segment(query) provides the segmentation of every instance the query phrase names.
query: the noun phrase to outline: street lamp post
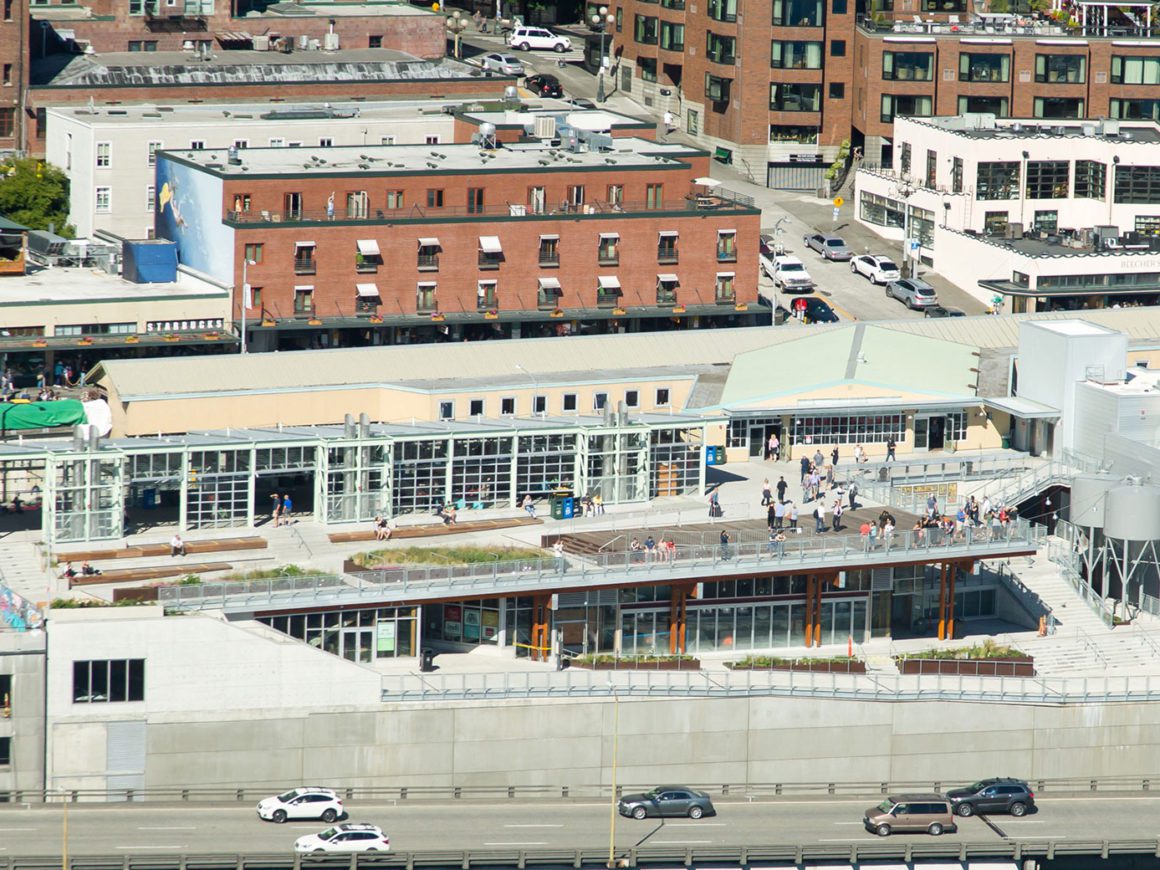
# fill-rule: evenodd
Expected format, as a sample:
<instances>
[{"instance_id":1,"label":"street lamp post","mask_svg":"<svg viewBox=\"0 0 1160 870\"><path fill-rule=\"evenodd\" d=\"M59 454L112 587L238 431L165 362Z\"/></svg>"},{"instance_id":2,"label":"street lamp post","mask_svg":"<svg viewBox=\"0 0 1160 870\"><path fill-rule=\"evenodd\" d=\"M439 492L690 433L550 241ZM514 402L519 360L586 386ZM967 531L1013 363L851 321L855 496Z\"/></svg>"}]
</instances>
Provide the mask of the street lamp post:
<instances>
[{"instance_id":1,"label":"street lamp post","mask_svg":"<svg viewBox=\"0 0 1160 870\"><path fill-rule=\"evenodd\" d=\"M243 274L241 308L241 347L240 351L243 355L247 353L247 311L251 304L251 290L248 280L248 266L257 262L248 258L243 258Z\"/></svg>"},{"instance_id":2,"label":"street lamp post","mask_svg":"<svg viewBox=\"0 0 1160 870\"><path fill-rule=\"evenodd\" d=\"M895 188L897 195L902 199L904 216L904 235L902 247L902 255L903 277L914 277L912 265L909 259L910 229L909 200L918 187L909 176L900 176Z\"/></svg>"},{"instance_id":3,"label":"street lamp post","mask_svg":"<svg viewBox=\"0 0 1160 870\"><path fill-rule=\"evenodd\" d=\"M609 12L608 7L602 6L591 17L592 26L600 28L600 50L597 95L597 102L602 103L606 101L606 95L604 83L605 55L605 39L609 27L615 23L615 15Z\"/></svg>"},{"instance_id":4,"label":"street lamp post","mask_svg":"<svg viewBox=\"0 0 1160 870\"><path fill-rule=\"evenodd\" d=\"M460 10L455 10L452 16L446 18L446 29L452 34L453 40L453 54L456 59L459 59L461 54L461 33L466 29L467 25L466 20L462 18Z\"/></svg>"},{"instance_id":5,"label":"street lamp post","mask_svg":"<svg viewBox=\"0 0 1160 870\"><path fill-rule=\"evenodd\" d=\"M607 866L611 870L616 867L615 848L615 840L616 822L618 814L617 801L617 772L619 729L619 698L616 685L609 683L614 703L614 719L611 767L611 780L609 850L609 854Z\"/></svg>"}]
</instances>

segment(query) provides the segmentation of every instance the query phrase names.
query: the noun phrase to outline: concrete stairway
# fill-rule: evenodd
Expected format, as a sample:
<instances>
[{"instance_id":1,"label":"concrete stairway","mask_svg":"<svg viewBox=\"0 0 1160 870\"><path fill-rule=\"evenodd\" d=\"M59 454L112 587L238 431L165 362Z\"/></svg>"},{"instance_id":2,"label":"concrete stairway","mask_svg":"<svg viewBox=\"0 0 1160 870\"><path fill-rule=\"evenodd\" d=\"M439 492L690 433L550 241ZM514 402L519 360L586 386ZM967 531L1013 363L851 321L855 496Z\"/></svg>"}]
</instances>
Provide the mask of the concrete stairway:
<instances>
[{"instance_id":1,"label":"concrete stairway","mask_svg":"<svg viewBox=\"0 0 1160 870\"><path fill-rule=\"evenodd\" d=\"M1051 609L1058 625L1058 634L1072 634L1078 629L1094 637L1109 631L1103 622L1080 597L1069 582L1065 579L1059 566L1048 559L1046 547L1042 547L1032 559L1014 559L1010 565L1012 573L1037 594Z\"/></svg>"},{"instance_id":2,"label":"concrete stairway","mask_svg":"<svg viewBox=\"0 0 1160 870\"><path fill-rule=\"evenodd\" d=\"M31 603L46 602L59 592L61 587L53 575L41 569L39 553L34 542L7 539L0 543L0 579L19 595Z\"/></svg>"}]
</instances>

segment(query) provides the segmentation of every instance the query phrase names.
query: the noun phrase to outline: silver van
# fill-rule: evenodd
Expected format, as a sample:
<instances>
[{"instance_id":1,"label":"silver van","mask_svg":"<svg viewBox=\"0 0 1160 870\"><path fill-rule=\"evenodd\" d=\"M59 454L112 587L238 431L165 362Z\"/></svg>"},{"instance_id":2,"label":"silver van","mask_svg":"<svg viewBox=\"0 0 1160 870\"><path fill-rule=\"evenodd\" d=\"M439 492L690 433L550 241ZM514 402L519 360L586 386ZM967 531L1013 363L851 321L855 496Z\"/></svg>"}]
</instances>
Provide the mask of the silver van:
<instances>
[{"instance_id":1,"label":"silver van","mask_svg":"<svg viewBox=\"0 0 1160 870\"><path fill-rule=\"evenodd\" d=\"M866 829L883 837L895 832L925 832L936 836L946 832L955 832L957 828L949 801L943 796L932 793L891 795L876 806L865 810L864 821Z\"/></svg>"}]
</instances>

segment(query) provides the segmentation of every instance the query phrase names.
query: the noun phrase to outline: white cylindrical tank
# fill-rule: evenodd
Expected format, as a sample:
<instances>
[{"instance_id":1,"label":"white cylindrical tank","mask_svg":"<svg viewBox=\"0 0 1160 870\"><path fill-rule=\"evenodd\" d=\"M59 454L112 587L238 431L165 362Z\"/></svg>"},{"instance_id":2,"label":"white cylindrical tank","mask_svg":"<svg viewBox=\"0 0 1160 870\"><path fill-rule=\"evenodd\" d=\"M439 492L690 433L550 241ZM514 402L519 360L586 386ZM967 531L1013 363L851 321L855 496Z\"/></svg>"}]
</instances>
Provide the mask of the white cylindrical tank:
<instances>
[{"instance_id":1,"label":"white cylindrical tank","mask_svg":"<svg viewBox=\"0 0 1160 870\"><path fill-rule=\"evenodd\" d=\"M1123 479L1106 474L1078 474L1072 480L1070 491L1070 521L1077 526L1092 528L1101 528L1105 527L1106 495L1109 489L1123 484Z\"/></svg>"},{"instance_id":2,"label":"white cylindrical tank","mask_svg":"<svg viewBox=\"0 0 1160 870\"><path fill-rule=\"evenodd\" d=\"M479 127L480 135L487 139L493 139L496 135L496 124L489 122L482 122Z\"/></svg>"},{"instance_id":3,"label":"white cylindrical tank","mask_svg":"<svg viewBox=\"0 0 1160 870\"><path fill-rule=\"evenodd\" d=\"M1106 500L1104 529L1107 536L1120 540L1143 541L1160 539L1160 486L1145 484L1135 480L1129 480L1108 490Z\"/></svg>"}]
</instances>

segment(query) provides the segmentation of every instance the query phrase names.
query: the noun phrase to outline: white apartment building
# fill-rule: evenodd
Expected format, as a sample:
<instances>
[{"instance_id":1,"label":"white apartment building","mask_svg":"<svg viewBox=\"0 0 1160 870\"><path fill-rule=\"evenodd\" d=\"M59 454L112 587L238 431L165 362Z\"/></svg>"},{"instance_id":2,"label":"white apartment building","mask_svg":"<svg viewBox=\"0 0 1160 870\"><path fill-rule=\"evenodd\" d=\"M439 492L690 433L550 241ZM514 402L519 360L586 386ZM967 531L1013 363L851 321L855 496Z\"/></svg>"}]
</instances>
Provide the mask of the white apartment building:
<instances>
[{"instance_id":1,"label":"white apartment building","mask_svg":"<svg viewBox=\"0 0 1160 870\"><path fill-rule=\"evenodd\" d=\"M1153 122L1091 121L1047 122L996 118L989 114L966 114L949 118L897 118L890 166L859 168L855 191L857 220L901 244L911 256L933 265L942 275L987 302L1001 296L1004 310L1027 311L1157 303L1160 298L1160 126Z\"/></svg>"},{"instance_id":2,"label":"white apartment building","mask_svg":"<svg viewBox=\"0 0 1160 870\"><path fill-rule=\"evenodd\" d=\"M49 162L63 169L70 179L70 221L81 239L101 232L128 239L152 238L155 206L155 152L165 149L187 149L345 146L361 145L445 143L453 141L454 116L441 111L445 101L393 101L299 105L287 103L111 106L50 108L47 112L46 156Z\"/></svg>"}]
</instances>

